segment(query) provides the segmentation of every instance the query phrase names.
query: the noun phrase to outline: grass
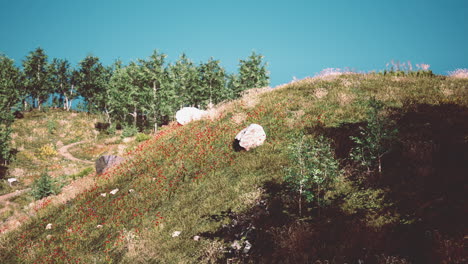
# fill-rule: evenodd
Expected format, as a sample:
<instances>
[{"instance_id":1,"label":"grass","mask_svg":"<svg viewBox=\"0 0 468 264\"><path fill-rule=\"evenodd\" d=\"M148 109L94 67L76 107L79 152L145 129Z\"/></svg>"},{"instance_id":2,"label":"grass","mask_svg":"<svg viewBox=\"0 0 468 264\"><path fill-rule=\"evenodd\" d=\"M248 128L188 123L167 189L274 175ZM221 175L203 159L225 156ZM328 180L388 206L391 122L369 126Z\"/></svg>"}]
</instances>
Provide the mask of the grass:
<instances>
[{"instance_id":1,"label":"grass","mask_svg":"<svg viewBox=\"0 0 468 264\"><path fill-rule=\"evenodd\" d=\"M455 154L465 153L468 139L466 120L468 101L466 80L440 77L395 77L372 74L347 74L328 79L305 79L256 96L256 104L239 100L226 104L216 118L203 120L183 126L169 125L153 138L142 143L131 150L130 159L98 177L97 184L67 203L59 206L46 206L20 228L2 236L0 258L9 263L68 263L210 263L227 261L253 263L300 263L321 261L352 262L363 259L367 262L396 263L415 262L435 263L444 261L463 262L463 236L451 230L463 227L466 217L458 209L467 200L459 186L464 179L459 176L467 171L462 159L444 160L433 146L446 147ZM329 205L318 214L315 205L304 203L308 213L300 218L297 214L297 198L283 183L284 168L292 164L287 155L287 146L296 140L288 136L297 132L326 135L334 142L335 152L344 172L334 186L325 193ZM388 114L398 122L403 147L384 160L383 175L378 178L356 170L346 157L351 147L349 138L365 120L366 102L373 95L388 107ZM235 134L251 123L262 124L268 136L265 144L251 151L234 151L232 144ZM248 255L232 250L230 246L234 240L248 240L254 245ZM444 134L451 137L445 141L436 134L439 125L446 128ZM425 148L427 159L419 160L411 151L417 152ZM430 132L423 138L411 132L425 130ZM433 168L429 159L440 159L440 166ZM456 166L441 173L440 168L448 164ZM444 173L450 175L441 183L436 181ZM428 231L431 235L430 243L423 242ZM443 219L443 213L449 214L454 220ZM417 161L423 165L415 167L409 163ZM182 231L179 237L170 236L176 231ZM117 188L118 192L113 195L109 192ZM45 228L48 223L52 223L52 229ZM460 149L452 148L455 141ZM417 170L427 167L427 172ZM193 236L201 236L198 242ZM443 117L444 124L437 117Z\"/></svg>"}]
</instances>

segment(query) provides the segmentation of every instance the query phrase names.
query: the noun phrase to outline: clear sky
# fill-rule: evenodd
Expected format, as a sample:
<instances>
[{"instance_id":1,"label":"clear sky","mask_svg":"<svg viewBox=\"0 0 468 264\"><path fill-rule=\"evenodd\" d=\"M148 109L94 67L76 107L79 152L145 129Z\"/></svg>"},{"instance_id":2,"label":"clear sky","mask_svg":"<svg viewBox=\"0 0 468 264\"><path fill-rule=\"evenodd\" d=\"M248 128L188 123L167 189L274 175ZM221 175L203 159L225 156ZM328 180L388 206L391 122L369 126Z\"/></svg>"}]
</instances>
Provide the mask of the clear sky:
<instances>
[{"instance_id":1,"label":"clear sky","mask_svg":"<svg viewBox=\"0 0 468 264\"><path fill-rule=\"evenodd\" d=\"M230 72L236 71L239 59L245 58L253 51L263 54L269 65L272 86L291 81L292 77L302 78L316 74L325 68L341 68L348 67L359 71L382 70L390 60L430 64L433 71L440 74L459 68L468 68L468 0L310 0L306 1L292 0L285 1L263 0L127 0L0 0L0 51L20 64L27 54L38 46L43 47L50 58L65 58L75 64L89 54L97 55L106 66L119 58L125 63L140 58L147 58L155 48L168 55L168 61L175 61L183 51L196 63L215 57Z\"/></svg>"}]
</instances>

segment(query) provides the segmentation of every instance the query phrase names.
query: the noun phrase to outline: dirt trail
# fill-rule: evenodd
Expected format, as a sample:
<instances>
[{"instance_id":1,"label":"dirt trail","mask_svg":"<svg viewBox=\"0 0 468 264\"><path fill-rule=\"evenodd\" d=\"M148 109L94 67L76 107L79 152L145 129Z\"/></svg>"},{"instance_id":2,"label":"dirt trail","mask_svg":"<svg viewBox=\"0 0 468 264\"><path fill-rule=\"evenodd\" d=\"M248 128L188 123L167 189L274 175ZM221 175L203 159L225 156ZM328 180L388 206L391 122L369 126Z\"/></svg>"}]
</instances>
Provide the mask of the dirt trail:
<instances>
[{"instance_id":1,"label":"dirt trail","mask_svg":"<svg viewBox=\"0 0 468 264\"><path fill-rule=\"evenodd\" d=\"M2 203L10 199L11 198L21 195L23 193L31 190L31 188L25 188L27 189L17 190L14 192L13 192L3 195L0 196L0 203Z\"/></svg>"},{"instance_id":2,"label":"dirt trail","mask_svg":"<svg viewBox=\"0 0 468 264\"><path fill-rule=\"evenodd\" d=\"M58 153L68 160L84 163L89 164L94 164L94 162L85 160L79 159L75 157L68 152L68 150L70 147L74 147L76 145L90 142L89 140L85 140L85 141L76 142L62 147L58 150Z\"/></svg>"}]
</instances>

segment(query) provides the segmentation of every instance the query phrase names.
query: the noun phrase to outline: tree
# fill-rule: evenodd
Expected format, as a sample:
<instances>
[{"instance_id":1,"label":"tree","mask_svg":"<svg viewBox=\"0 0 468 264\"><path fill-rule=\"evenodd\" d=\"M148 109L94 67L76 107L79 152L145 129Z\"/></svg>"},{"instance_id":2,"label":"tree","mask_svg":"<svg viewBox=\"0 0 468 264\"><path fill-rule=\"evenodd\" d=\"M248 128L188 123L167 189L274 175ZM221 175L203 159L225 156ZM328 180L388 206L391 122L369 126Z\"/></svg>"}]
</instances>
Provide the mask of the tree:
<instances>
[{"instance_id":1,"label":"tree","mask_svg":"<svg viewBox=\"0 0 468 264\"><path fill-rule=\"evenodd\" d=\"M30 53L23 62L23 69L25 76L25 84L27 92L33 99L35 102L35 106L40 110L41 105L48 97L51 92L49 81L48 63L47 60L48 56L47 56L42 48L38 47L35 51L30 52Z\"/></svg>"},{"instance_id":2,"label":"tree","mask_svg":"<svg viewBox=\"0 0 468 264\"><path fill-rule=\"evenodd\" d=\"M100 111L104 110L106 102L106 91L110 77L110 70L101 64L98 57L96 57L89 55L79 62L79 67L78 74L74 77L76 77L75 84L76 82L78 92L82 96L87 100L88 104L88 111L96 110Z\"/></svg>"},{"instance_id":3,"label":"tree","mask_svg":"<svg viewBox=\"0 0 468 264\"><path fill-rule=\"evenodd\" d=\"M252 54L245 60L240 60L239 77L239 85L236 92L238 96L243 90L254 88L264 87L269 85L269 79L268 72L266 68L266 63L263 62L263 55L258 55L253 51Z\"/></svg>"},{"instance_id":4,"label":"tree","mask_svg":"<svg viewBox=\"0 0 468 264\"><path fill-rule=\"evenodd\" d=\"M199 100L194 96L196 96L198 87L198 73L197 68L189 58L183 53L175 64L169 66L169 78L172 83L169 87L176 89L176 96L177 94L176 103L178 108L185 106L197 106L196 103Z\"/></svg>"},{"instance_id":5,"label":"tree","mask_svg":"<svg viewBox=\"0 0 468 264\"><path fill-rule=\"evenodd\" d=\"M194 96L197 100L195 104L204 106L208 103L211 105L216 104L224 100L231 98L231 93L226 84L226 74L224 69L219 65L220 61L210 58L208 62L202 63L198 66L199 84L198 86L199 88Z\"/></svg>"},{"instance_id":6,"label":"tree","mask_svg":"<svg viewBox=\"0 0 468 264\"><path fill-rule=\"evenodd\" d=\"M15 66L13 61L5 56L0 54L0 160L5 163L11 159L10 150L10 143L11 125L14 119L12 113L12 108L18 101L20 97L22 82L22 76L20 70Z\"/></svg>"},{"instance_id":7,"label":"tree","mask_svg":"<svg viewBox=\"0 0 468 264\"><path fill-rule=\"evenodd\" d=\"M300 139L289 146L292 165L287 168L286 181L294 190L299 192L299 214L302 215L302 197L304 196L309 203L316 199L319 209L321 205L321 197L326 190L340 173L338 161L334 158L334 154L331 148L329 140L322 136L315 138L311 138L304 135L294 136L294 140Z\"/></svg>"},{"instance_id":8,"label":"tree","mask_svg":"<svg viewBox=\"0 0 468 264\"><path fill-rule=\"evenodd\" d=\"M367 103L369 108L367 115L367 127L360 127L360 135L356 137L349 137L355 142L356 146L352 149L350 154L351 158L362 166L366 168L368 173L375 169L377 167L379 173L382 173L382 160L383 156L390 152L395 143L398 132L391 120L381 114L384 107L383 102L379 101L372 97Z\"/></svg>"},{"instance_id":9,"label":"tree","mask_svg":"<svg viewBox=\"0 0 468 264\"><path fill-rule=\"evenodd\" d=\"M72 100L76 97L76 93L74 90L72 79L73 81L73 73L74 71L70 68L70 64L67 60L59 59L54 58L51 63L49 68L50 76L50 81L53 88L54 86L54 92L58 93L64 98L63 107L65 110L69 111L71 107Z\"/></svg>"}]
</instances>

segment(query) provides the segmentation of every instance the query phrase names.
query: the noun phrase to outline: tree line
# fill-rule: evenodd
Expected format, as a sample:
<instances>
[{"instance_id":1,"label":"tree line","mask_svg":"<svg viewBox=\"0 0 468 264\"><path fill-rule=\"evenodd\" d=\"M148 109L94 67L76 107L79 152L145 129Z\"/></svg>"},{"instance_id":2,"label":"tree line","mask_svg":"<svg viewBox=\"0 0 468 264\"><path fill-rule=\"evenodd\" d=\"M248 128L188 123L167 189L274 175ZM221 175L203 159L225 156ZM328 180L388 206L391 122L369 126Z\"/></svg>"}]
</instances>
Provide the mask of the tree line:
<instances>
[{"instance_id":1,"label":"tree line","mask_svg":"<svg viewBox=\"0 0 468 264\"><path fill-rule=\"evenodd\" d=\"M149 58L133 61L126 65L118 60L108 67L102 64L99 57L88 55L74 67L65 59L53 58L50 62L45 50L38 48L28 54L20 67L15 66L13 60L4 55L0 55L0 159L6 162L10 157L9 142L14 109L21 110L41 109L51 96L54 100L54 105L70 112L74 100L81 97L88 112L102 114L107 122L114 125L144 128L154 128L171 120L178 109L185 106L205 108L223 101L236 98L246 89L267 86L269 82L268 72L262 55L253 52L248 58L239 61L239 72L230 74L220 65L220 61L211 58L207 61L196 64L183 53L173 64L166 61L167 55L155 50Z\"/></svg>"}]
</instances>

